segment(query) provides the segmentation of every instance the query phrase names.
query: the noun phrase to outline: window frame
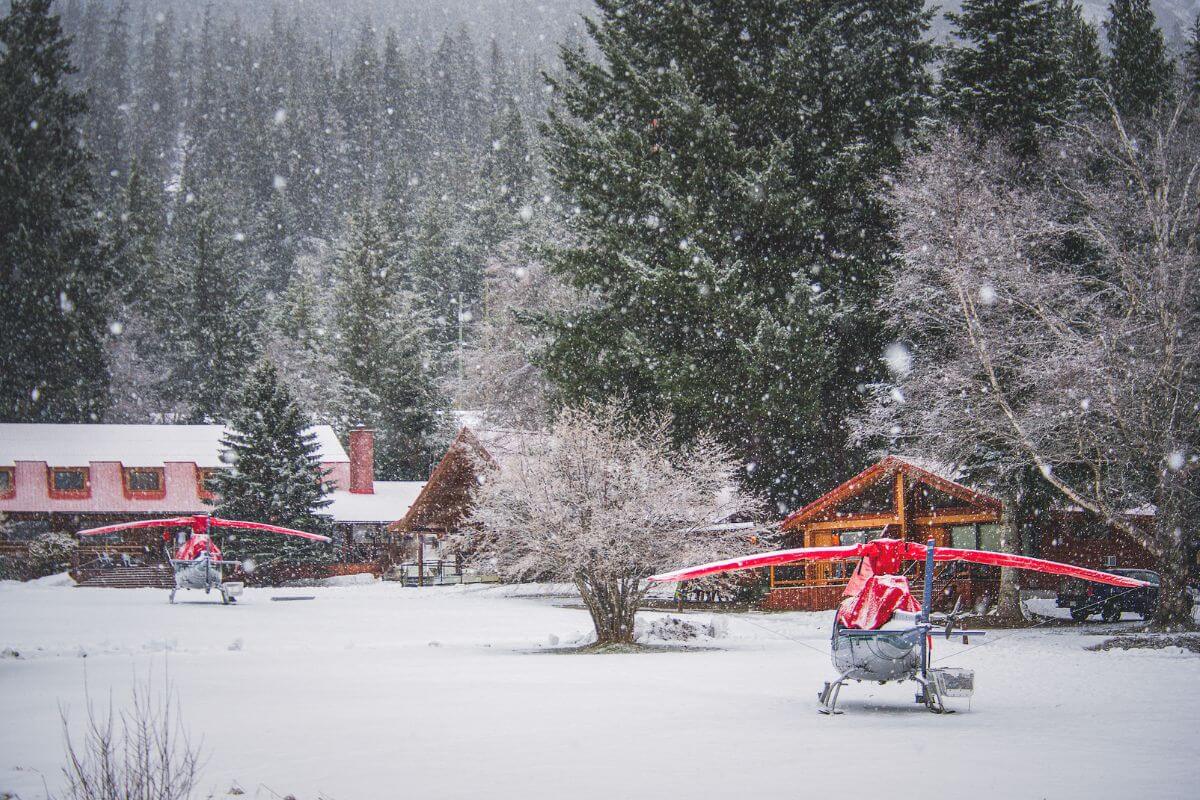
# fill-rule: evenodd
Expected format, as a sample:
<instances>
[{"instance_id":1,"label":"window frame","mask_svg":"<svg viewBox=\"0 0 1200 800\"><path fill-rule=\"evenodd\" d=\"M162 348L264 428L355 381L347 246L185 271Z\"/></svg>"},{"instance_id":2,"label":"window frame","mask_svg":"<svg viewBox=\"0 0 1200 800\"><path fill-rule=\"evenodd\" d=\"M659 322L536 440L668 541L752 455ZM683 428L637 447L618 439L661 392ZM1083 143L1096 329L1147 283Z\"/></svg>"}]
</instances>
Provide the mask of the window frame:
<instances>
[{"instance_id":1,"label":"window frame","mask_svg":"<svg viewBox=\"0 0 1200 800\"><path fill-rule=\"evenodd\" d=\"M0 486L0 500L12 499L16 493L16 470L15 466L11 467L0 467L0 473L4 474L8 476L8 483L7 488Z\"/></svg>"},{"instance_id":2,"label":"window frame","mask_svg":"<svg viewBox=\"0 0 1200 800\"><path fill-rule=\"evenodd\" d=\"M76 499L89 499L91 495L90 467L47 467L48 491L51 499L69 500ZM83 477L83 487L79 489L57 489L56 475L60 473L81 473Z\"/></svg>"},{"instance_id":3,"label":"window frame","mask_svg":"<svg viewBox=\"0 0 1200 800\"><path fill-rule=\"evenodd\" d=\"M217 473L222 468L216 467L200 467L196 466L195 475L197 496L202 500L213 500L217 499L216 493L208 490L205 485L206 481L208 477Z\"/></svg>"},{"instance_id":4,"label":"window frame","mask_svg":"<svg viewBox=\"0 0 1200 800\"><path fill-rule=\"evenodd\" d=\"M165 467L122 467L122 479L124 494L127 499L138 499L147 500L162 499L166 496L165 473ZM158 489L137 489L132 486L132 477L134 473L150 473L158 476Z\"/></svg>"}]
</instances>

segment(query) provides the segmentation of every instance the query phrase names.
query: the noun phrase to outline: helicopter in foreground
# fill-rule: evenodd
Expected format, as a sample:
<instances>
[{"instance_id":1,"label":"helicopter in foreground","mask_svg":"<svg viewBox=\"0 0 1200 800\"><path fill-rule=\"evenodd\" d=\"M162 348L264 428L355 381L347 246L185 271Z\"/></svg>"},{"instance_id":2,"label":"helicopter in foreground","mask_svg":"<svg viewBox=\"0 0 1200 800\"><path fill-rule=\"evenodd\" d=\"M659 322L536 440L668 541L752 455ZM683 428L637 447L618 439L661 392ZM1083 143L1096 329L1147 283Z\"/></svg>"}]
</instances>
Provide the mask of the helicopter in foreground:
<instances>
[{"instance_id":1,"label":"helicopter in foreground","mask_svg":"<svg viewBox=\"0 0 1200 800\"><path fill-rule=\"evenodd\" d=\"M164 528L163 538L165 554L173 570L175 584L170 593L169 602L174 603L177 591L181 589L202 589L207 594L216 588L224 605L234 603L244 588L242 582L224 581L224 568L242 566L240 561L222 559L221 551L213 539L215 529L239 529L273 533L329 543L331 539L326 536L264 523L224 519L205 514L161 519L142 520L119 523L79 531L79 536L97 536L131 529ZM172 528L190 527L191 533L172 555L169 549Z\"/></svg>"},{"instance_id":2,"label":"helicopter in foreground","mask_svg":"<svg viewBox=\"0 0 1200 800\"><path fill-rule=\"evenodd\" d=\"M950 614L937 617L931 613L934 564L939 561L961 561L1061 575L1121 587L1136 588L1146 585L1144 581L1058 562L997 552L936 546L931 538L926 544L882 538L852 545L790 549L725 560L651 576L654 582L677 582L721 573L814 560L860 559L846 587L834 617L831 645L832 662L839 675L818 693L821 713L835 714L840 689L848 680L884 682L913 680L921 687L915 699L933 713L947 713L944 697L970 697L974 689L974 671L957 668L930 668L933 632L961 636L965 644L970 635L983 635L984 631L954 630L960 614L959 603ZM925 561L923 599L918 602L902 572L905 561Z\"/></svg>"}]
</instances>

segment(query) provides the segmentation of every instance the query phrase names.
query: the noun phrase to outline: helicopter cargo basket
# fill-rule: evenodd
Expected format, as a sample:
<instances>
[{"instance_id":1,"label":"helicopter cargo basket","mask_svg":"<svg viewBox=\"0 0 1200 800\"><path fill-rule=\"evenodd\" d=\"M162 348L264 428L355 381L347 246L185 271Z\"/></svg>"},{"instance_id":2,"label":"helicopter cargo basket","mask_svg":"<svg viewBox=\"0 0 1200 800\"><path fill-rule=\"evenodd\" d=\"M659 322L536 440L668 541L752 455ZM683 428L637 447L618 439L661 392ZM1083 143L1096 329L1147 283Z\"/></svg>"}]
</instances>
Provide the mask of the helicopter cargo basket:
<instances>
[{"instance_id":1,"label":"helicopter cargo basket","mask_svg":"<svg viewBox=\"0 0 1200 800\"><path fill-rule=\"evenodd\" d=\"M943 697L954 698L968 698L972 696L974 691L974 671L968 669L949 667L929 669L929 677L935 683L937 694Z\"/></svg>"}]
</instances>

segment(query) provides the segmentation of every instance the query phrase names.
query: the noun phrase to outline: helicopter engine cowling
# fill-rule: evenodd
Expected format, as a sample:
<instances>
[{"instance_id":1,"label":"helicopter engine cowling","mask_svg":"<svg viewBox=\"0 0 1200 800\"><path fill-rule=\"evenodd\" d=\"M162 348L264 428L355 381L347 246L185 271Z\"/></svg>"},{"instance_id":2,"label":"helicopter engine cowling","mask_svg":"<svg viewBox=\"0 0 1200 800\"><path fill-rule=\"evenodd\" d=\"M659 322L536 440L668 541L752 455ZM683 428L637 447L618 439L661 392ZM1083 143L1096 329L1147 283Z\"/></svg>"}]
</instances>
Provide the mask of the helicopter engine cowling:
<instances>
[{"instance_id":1,"label":"helicopter engine cowling","mask_svg":"<svg viewBox=\"0 0 1200 800\"><path fill-rule=\"evenodd\" d=\"M866 632L862 635L847 636L842 634L843 626L835 620L831 649L832 663L838 672L853 680L864 680L881 682L911 678L920 668L920 642L924 632L919 628L891 631L887 630Z\"/></svg>"}]
</instances>

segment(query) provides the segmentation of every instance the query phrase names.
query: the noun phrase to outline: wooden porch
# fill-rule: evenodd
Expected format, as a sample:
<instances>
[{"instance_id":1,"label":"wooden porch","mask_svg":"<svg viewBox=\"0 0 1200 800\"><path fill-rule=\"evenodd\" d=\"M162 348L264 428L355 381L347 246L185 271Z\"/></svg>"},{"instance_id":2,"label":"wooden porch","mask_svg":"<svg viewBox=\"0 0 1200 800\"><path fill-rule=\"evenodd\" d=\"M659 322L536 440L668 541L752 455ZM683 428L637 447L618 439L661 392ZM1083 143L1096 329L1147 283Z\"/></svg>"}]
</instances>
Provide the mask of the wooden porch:
<instances>
[{"instance_id":1,"label":"wooden porch","mask_svg":"<svg viewBox=\"0 0 1200 800\"><path fill-rule=\"evenodd\" d=\"M784 547L816 547L848 545L885 537L924 542L932 538L937 545L990 549L999 549L997 525L1001 514L1001 501L955 481L949 471L908 457L888 456L788 517L783 523ZM835 608L856 563L830 561L769 568L769 592L762 605L767 609L821 610ZM976 603L986 592L995 596L998 585L997 569L954 563L939 566L933 582L940 606L961 596L966 604ZM923 566L913 563L907 572L911 580L921 579Z\"/></svg>"}]
</instances>

